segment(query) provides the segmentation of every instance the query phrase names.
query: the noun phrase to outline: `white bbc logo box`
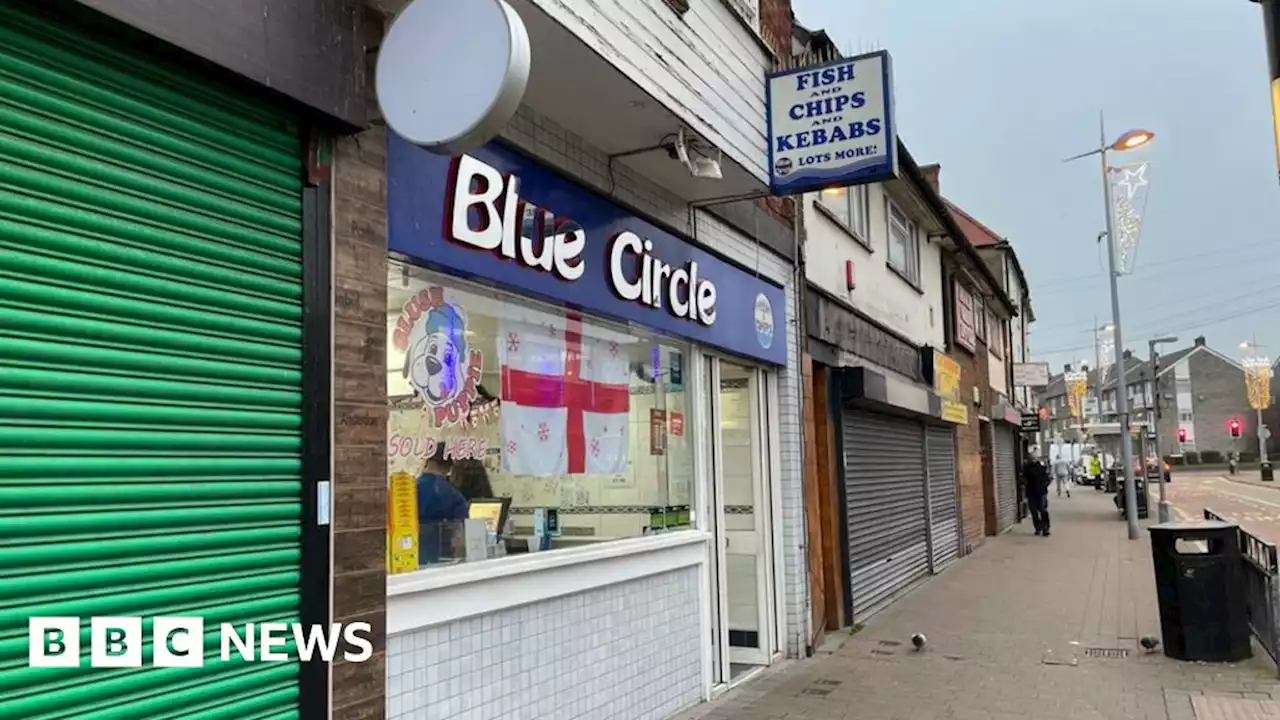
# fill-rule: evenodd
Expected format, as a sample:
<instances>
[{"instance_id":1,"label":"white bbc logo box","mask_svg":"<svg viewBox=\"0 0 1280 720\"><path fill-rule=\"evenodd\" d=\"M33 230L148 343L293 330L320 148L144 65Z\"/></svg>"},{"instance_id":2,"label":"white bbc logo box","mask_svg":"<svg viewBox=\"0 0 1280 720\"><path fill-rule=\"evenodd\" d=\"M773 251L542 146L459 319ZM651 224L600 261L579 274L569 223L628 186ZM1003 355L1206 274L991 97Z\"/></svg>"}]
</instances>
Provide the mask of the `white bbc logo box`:
<instances>
[{"instance_id":1,"label":"white bbc logo box","mask_svg":"<svg viewBox=\"0 0 1280 720\"><path fill-rule=\"evenodd\" d=\"M373 654L372 629L369 623L314 625L270 623L217 624L221 661L229 661L235 655L246 661L279 662L292 660L288 647L292 639L298 660L309 662L315 657L324 662L332 662L340 648L343 659L352 662L366 662ZM90 667L113 668L136 668L143 666L143 647L148 639L142 617L89 617ZM191 616L153 617L150 638L152 649L151 665L159 667L203 667L205 660L205 624L203 618ZM81 667L81 617L30 617L28 627L29 667Z\"/></svg>"},{"instance_id":2,"label":"white bbc logo box","mask_svg":"<svg viewBox=\"0 0 1280 720\"><path fill-rule=\"evenodd\" d=\"M145 641L142 617L90 617L90 667L119 668L135 668L143 665L142 649ZM29 667L81 667L81 619L77 617L31 617L29 621ZM153 665L163 667L202 667L204 662L204 622L200 617L155 617L153 621Z\"/></svg>"}]
</instances>

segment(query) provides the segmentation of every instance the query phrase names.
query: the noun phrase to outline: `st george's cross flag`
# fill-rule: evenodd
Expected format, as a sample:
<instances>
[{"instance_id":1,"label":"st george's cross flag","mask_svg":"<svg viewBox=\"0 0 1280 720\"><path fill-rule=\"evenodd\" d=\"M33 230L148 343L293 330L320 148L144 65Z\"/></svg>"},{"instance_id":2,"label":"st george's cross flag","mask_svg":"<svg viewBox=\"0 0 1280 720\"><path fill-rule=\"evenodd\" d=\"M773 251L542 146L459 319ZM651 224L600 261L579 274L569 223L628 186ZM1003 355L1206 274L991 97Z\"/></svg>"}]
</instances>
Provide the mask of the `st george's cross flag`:
<instances>
[{"instance_id":1,"label":"st george's cross flag","mask_svg":"<svg viewBox=\"0 0 1280 720\"><path fill-rule=\"evenodd\" d=\"M501 370L501 448L504 473L543 477L567 474L614 474L626 471L629 442L629 355L620 335L589 326L585 334L581 316L570 314L561 316L527 311L520 319L504 319L500 324L498 341Z\"/></svg>"}]
</instances>

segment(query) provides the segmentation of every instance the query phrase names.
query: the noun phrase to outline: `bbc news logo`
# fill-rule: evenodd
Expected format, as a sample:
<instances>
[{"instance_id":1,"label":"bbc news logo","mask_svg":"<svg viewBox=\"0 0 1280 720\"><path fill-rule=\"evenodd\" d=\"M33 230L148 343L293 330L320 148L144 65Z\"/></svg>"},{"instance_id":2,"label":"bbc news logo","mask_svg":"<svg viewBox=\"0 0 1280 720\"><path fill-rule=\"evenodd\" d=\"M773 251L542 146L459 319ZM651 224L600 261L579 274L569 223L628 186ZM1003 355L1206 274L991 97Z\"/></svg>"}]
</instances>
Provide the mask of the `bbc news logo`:
<instances>
[{"instance_id":1,"label":"bbc news logo","mask_svg":"<svg viewBox=\"0 0 1280 720\"><path fill-rule=\"evenodd\" d=\"M373 654L372 633L369 623L358 622L349 624L313 625L277 623L222 623L217 626L220 659L225 662L237 658L251 662L284 662L293 659L286 651L291 639L299 661L307 662L316 659L332 663L342 642L346 647L340 655L348 662L363 662ZM142 617L91 617L90 621L89 668L137 668L143 665L143 648L146 638ZM153 649L151 665L159 667L203 667L206 660L206 638L204 618L189 616L153 617L150 637ZM31 617L28 629L29 667L81 667L81 617Z\"/></svg>"}]
</instances>

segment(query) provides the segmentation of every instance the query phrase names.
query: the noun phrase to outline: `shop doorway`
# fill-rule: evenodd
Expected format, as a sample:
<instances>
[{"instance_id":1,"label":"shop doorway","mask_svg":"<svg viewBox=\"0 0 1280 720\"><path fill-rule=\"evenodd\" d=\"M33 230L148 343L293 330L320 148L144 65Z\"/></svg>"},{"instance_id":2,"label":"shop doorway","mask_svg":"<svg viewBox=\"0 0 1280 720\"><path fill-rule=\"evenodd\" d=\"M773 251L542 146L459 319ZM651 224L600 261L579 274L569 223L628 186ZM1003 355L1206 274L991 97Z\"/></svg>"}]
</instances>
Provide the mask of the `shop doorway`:
<instances>
[{"instance_id":1,"label":"shop doorway","mask_svg":"<svg viewBox=\"0 0 1280 720\"><path fill-rule=\"evenodd\" d=\"M988 420L980 418L979 425L980 451L983 476L984 531L986 536L996 536L999 532L998 526L999 504L995 474L995 464L994 441L991 424Z\"/></svg>"},{"instance_id":2,"label":"shop doorway","mask_svg":"<svg viewBox=\"0 0 1280 720\"><path fill-rule=\"evenodd\" d=\"M722 359L708 358L705 368L711 400L708 446L712 448L711 487L713 515L712 527L719 548L714 559L712 585L715 591L713 619L716 635L713 667L716 683L734 683L756 668L768 664L777 647L775 615L771 505L770 448L764 420L770 416L763 371Z\"/></svg>"}]
</instances>

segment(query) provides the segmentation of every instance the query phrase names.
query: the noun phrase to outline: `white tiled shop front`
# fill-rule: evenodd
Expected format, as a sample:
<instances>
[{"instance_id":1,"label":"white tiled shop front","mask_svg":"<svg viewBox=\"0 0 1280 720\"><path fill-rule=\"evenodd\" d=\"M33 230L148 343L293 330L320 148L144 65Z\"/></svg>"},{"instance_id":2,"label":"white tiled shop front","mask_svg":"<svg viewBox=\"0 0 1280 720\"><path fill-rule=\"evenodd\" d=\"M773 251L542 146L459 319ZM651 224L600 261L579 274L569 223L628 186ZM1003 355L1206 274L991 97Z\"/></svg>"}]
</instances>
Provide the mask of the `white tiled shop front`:
<instances>
[{"instance_id":1,"label":"white tiled shop front","mask_svg":"<svg viewBox=\"0 0 1280 720\"><path fill-rule=\"evenodd\" d=\"M490 720L523 719L660 720L700 701L702 693L698 567L690 567L393 636L388 639L388 719L393 720Z\"/></svg>"}]
</instances>

